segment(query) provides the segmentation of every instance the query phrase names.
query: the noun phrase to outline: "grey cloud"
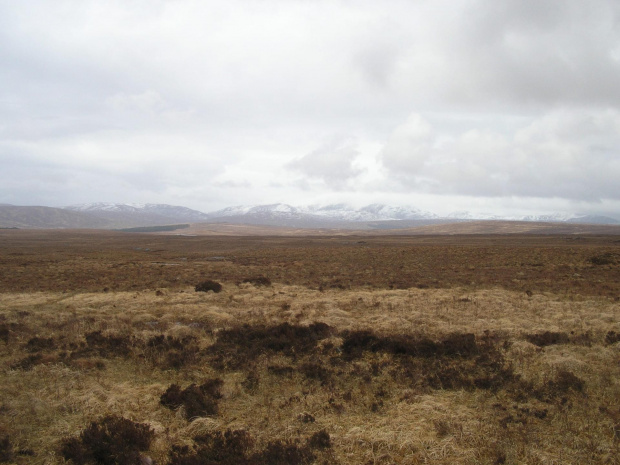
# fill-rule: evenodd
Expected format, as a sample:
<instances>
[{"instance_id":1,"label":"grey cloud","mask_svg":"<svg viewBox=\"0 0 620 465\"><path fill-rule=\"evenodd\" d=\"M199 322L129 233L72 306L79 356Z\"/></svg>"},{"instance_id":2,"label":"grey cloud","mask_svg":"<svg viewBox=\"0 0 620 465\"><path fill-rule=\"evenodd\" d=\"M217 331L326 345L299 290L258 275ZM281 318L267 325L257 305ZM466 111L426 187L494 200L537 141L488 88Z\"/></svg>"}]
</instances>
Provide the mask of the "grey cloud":
<instances>
[{"instance_id":1,"label":"grey cloud","mask_svg":"<svg viewBox=\"0 0 620 465\"><path fill-rule=\"evenodd\" d=\"M620 61L617 55L620 48L620 29L618 23L620 4L611 1L597 0L591 2L550 0L541 2L514 0L499 2L480 0L466 14L467 20L457 25L453 45L454 70L458 78L451 84L454 93L465 93L465 89L459 89L459 81L475 85L471 98L494 98L513 103L554 103L552 102L620 105L620 90L616 84L620 78Z\"/></svg>"}]
</instances>

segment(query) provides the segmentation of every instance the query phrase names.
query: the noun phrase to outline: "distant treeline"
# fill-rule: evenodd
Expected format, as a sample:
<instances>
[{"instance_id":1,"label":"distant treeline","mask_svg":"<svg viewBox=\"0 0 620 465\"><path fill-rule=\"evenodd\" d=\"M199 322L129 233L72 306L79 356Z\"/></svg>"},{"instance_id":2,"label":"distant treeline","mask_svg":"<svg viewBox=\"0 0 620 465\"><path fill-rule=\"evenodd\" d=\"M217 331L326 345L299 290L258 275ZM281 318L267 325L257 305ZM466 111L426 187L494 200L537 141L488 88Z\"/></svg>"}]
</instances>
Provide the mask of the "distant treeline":
<instances>
[{"instance_id":1,"label":"distant treeline","mask_svg":"<svg viewBox=\"0 0 620 465\"><path fill-rule=\"evenodd\" d=\"M155 226L139 227L118 229L118 231L127 232L136 232L140 233L155 232L174 231L175 230L188 228L191 225L187 224L176 224L174 225L167 225Z\"/></svg>"}]
</instances>

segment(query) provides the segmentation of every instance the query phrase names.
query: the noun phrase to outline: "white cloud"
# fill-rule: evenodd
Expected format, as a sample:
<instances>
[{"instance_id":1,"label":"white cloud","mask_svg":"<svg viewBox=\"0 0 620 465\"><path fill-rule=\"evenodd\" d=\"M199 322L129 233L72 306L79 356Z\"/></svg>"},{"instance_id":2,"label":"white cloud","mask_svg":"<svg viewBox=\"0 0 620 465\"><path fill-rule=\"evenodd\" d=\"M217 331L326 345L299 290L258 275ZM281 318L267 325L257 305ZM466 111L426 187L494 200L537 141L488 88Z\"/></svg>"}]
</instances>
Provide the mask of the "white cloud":
<instances>
[{"instance_id":1,"label":"white cloud","mask_svg":"<svg viewBox=\"0 0 620 465\"><path fill-rule=\"evenodd\" d=\"M397 127L387 142L381 154L382 161L393 177L398 179L411 190L431 193L488 197L558 197L567 199L597 201L604 199L620 199L620 192L616 181L620 175L620 161L617 156L617 150L620 145L620 112L614 110L596 111L558 110L535 119L523 127L516 127L508 136L492 130L471 129L441 141L435 129L418 115L411 115L406 123Z\"/></svg>"},{"instance_id":2,"label":"white cloud","mask_svg":"<svg viewBox=\"0 0 620 465\"><path fill-rule=\"evenodd\" d=\"M324 182L328 186L335 189L341 189L345 187L348 181L362 173L355 165L356 158L360 155L356 141L346 137L338 136L334 136L318 148L300 158L288 163L287 167L302 174L311 179L318 179Z\"/></svg>"},{"instance_id":3,"label":"white cloud","mask_svg":"<svg viewBox=\"0 0 620 465\"><path fill-rule=\"evenodd\" d=\"M0 201L36 191L39 198L55 198L58 174L90 182L64 183L65 198L95 196L179 202L221 207L233 202L248 203L272 202L307 196L326 198L415 199L458 200L488 202L492 199L557 199L594 204L602 199L617 199L618 112L620 108L620 4L614 0L505 0L462 0L359 2L308 1L190 0L123 1L84 0L15 2L0 0L0 164L23 167L31 176L22 189L14 178ZM345 138L329 140L328 134L346 134Z\"/></svg>"}]
</instances>

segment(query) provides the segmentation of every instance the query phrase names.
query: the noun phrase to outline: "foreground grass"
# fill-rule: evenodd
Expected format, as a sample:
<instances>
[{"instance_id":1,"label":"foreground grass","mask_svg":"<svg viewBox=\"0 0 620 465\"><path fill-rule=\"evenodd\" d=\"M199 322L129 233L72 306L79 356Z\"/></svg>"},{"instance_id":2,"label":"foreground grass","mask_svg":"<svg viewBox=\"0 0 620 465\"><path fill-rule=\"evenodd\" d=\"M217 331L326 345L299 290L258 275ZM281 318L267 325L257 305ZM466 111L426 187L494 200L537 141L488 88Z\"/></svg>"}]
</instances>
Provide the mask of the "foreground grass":
<instances>
[{"instance_id":1,"label":"foreground grass","mask_svg":"<svg viewBox=\"0 0 620 465\"><path fill-rule=\"evenodd\" d=\"M500 289L317 289L276 283L268 287L225 282L222 293L195 293L193 288L165 288L127 292L37 292L0 294L0 440L7 463L64 464L63 445L79 439L88 426L110 415L146 425L153 435L147 449L135 453L161 464L234 463L281 463L398 464L437 463L487 464L618 463L620 455L620 303L612 298L537 292L530 296L523 292ZM213 455L214 444L229 455Z\"/></svg>"}]
</instances>

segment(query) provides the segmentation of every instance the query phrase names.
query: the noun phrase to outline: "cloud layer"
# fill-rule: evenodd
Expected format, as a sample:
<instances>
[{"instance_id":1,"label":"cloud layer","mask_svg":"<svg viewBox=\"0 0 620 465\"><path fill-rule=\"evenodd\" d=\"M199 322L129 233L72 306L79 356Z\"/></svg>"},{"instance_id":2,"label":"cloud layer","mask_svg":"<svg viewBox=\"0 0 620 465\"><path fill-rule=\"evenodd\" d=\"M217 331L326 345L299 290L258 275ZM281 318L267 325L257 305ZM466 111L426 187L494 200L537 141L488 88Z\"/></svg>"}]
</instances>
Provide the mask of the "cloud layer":
<instances>
[{"instance_id":1,"label":"cloud layer","mask_svg":"<svg viewBox=\"0 0 620 465\"><path fill-rule=\"evenodd\" d=\"M488 128L472 128L450 137L437 130L420 116L414 114L394 130L381 153L381 159L392 177L416 190L437 194L497 197L511 196L534 197L552 197L599 202L605 199L620 200L620 191L617 181L620 175L620 114L616 111L576 111L558 110L544 115L507 134Z\"/></svg>"},{"instance_id":2,"label":"cloud layer","mask_svg":"<svg viewBox=\"0 0 620 465\"><path fill-rule=\"evenodd\" d=\"M620 213L620 191L613 182L620 177L620 4L614 0L505 0L437 0L377 2L250 0L62 1L33 0L27 3L0 1L0 203L60 205L94 201L137 201L178 203L208 211L236 203L343 201L406 203L437 211L471 207L526 210L575 209Z\"/></svg>"}]
</instances>

